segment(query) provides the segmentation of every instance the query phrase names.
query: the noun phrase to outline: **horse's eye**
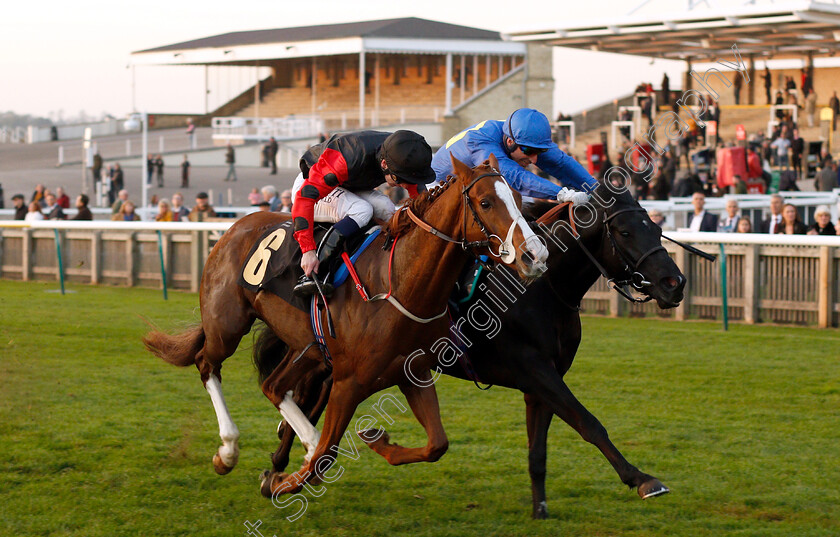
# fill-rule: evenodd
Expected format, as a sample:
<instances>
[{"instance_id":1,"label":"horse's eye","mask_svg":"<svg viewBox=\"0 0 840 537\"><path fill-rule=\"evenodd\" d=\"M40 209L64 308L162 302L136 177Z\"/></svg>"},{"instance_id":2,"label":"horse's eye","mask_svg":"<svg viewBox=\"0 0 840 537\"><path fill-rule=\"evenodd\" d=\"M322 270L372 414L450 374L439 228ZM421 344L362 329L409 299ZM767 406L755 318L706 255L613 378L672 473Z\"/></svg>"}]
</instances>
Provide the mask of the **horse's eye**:
<instances>
[{"instance_id":1,"label":"horse's eye","mask_svg":"<svg viewBox=\"0 0 840 537\"><path fill-rule=\"evenodd\" d=\"M620 235L624 237L629 237L630 235L630 233L625 231L621 231L623 232L620 232Z\"/></svg>"},{"instance_id":2,"label":"horse's eye","mask_svg":"<svg viewBox=\"0 0 840 537\"><path fill-rule=\"evenodd\" d=\"M480 203L481 208L485 209L489 209L491 207L491 203L488 200L484 199L486 200L481 200Z\"/></svg>"}]
</instances>

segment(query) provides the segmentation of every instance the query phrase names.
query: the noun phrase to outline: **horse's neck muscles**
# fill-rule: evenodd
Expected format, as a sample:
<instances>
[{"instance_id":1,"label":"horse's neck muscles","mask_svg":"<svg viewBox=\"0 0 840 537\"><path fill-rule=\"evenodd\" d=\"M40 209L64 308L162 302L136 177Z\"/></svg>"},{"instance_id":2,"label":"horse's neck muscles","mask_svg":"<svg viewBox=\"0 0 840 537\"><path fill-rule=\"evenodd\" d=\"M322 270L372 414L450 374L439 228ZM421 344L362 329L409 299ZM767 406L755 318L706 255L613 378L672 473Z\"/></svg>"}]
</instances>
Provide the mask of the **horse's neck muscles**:
<instances>
[{"instance_id":1,"label":"horse's neck muscles","mask_svg":"<svg viewBox=\"0 0 840 537\"><path fill-rule=\"evenodd\" d=\"M583 252L581 248L581 244L590 250L597 259L597 254L600 244L590 238L601 233L600 225L589 233L585 230L581 230L582 234L577 241L568 233L564 234L561 241L568 247L565 252L555 247L549 256L548 272L543 276L549 278L552 289L559 299L571 306L578 306L586 292L592 287L601 274L595 266ZM552 245L552 240L546 240L547 244Z\"/></svg>"}]
</instances>

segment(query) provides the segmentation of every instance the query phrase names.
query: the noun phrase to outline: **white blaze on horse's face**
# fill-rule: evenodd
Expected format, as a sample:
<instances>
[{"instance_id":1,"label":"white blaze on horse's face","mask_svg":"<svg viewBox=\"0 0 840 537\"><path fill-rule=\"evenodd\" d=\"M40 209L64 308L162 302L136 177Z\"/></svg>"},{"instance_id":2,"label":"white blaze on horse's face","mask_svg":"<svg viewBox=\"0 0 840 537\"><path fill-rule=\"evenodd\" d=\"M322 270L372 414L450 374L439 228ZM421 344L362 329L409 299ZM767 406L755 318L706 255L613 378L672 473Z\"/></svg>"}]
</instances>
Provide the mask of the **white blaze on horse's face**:
<instances>
[{"instance_id":1,"label":"white blaze on horse's face","mask_svg":"<svg viewBox=\"0 0 840 537\"><path fill-rule=\"evenodd\" d=\"M540 269L545 263L548 258L548 251L544 244L536 235L527 223L516 205L513 193L506 180L502 179L495 182L495 189L498 197L505 203L513 222L500 249L503 254L500 261L510 264L516 259L517 245L513 243L513 237L516 227L519 227L525 240L525 246L533 258L534 272L541 273Z\"/></svg>"}]
</instances>

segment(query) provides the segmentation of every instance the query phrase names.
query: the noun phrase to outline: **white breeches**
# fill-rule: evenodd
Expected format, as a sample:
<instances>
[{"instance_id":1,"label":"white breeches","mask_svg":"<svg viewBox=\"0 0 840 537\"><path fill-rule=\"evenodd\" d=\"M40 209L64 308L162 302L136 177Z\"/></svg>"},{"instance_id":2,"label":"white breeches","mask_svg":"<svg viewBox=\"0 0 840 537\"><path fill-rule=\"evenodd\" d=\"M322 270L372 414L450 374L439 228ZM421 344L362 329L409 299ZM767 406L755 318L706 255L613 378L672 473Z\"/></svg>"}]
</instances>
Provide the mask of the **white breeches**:
<instances>
[{"instance_id":1,"label":"white breeches","mask_svg":"<svg viewBox=\"0 0 840 537\"><path fill-rule=\"evenodd\" d=\"M333 191L316 203L314 209L314 220L318 222L326 222L335 223L348 215L361 227L370 222L372 217L387 221L394 213L396 209L388 196L376 190L365 192L350 192L341 187L336 187ZM292 200L296 199L297 193L303 186L305 180L300 173L294 183L292 191Z\"/></svg>"}]
</instances>

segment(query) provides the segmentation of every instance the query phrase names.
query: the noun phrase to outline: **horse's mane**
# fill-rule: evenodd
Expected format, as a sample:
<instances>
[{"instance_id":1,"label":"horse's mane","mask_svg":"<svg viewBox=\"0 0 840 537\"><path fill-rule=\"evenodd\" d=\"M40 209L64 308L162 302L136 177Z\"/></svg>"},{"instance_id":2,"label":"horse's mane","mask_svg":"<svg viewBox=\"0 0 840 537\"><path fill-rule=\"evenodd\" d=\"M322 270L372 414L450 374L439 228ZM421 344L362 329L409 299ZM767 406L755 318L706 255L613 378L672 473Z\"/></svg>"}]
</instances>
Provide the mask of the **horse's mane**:
<instances>
[{"instance_id":1,"label":"horse's mane","mask_svg":"<svg viewBox=\"0 0 840 537\"><path fill-rule=\"evenodd\" d=\"M454 176L448 176L446 181L435 187L422 193L415 198L408 201L394 213L388 224L387 233L390 237L395 237L408 231L414 224L405 209L410 209L417 217L421 218L436 199L454 183Z\"/></svg>"}]
</instances>

